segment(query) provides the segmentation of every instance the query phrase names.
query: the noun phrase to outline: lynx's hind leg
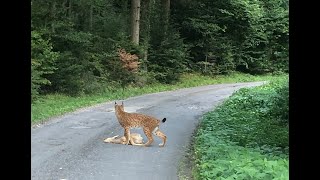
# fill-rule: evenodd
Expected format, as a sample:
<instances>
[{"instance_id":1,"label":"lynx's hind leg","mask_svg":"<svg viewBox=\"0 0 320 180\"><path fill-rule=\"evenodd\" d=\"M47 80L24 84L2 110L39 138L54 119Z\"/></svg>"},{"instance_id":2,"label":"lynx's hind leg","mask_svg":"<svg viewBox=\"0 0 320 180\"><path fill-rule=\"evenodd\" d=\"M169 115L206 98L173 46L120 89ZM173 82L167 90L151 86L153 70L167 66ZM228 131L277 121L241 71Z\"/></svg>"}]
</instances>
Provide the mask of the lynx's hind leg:
<instances>
[{"instance_id":1,"label":"lynx's hind leg","mask_svg":"<svg viewBox=\"0 0 320 180\"><path fill-rule=\"evenodd\" d=\"M166 143L166 139L167 139L166 135L160 131L158 127L156 127L153 133L157 136L161 138L163 142L164 143L159 144L160 147L164 147L165 143Z\"/></svg>"},{"instance_id":2,"label":"lynx's hind leg","mask_svg":"<svg viewBox=\"0 0 320 180\"><path fill-rule=\"evenodd\" d=\"M154 141L152 135L152 133L149 128L143 128L143 130L148 139L148 141L144 144L142 145L147 146L148 146Z\"/></svg>"}]
</instances>

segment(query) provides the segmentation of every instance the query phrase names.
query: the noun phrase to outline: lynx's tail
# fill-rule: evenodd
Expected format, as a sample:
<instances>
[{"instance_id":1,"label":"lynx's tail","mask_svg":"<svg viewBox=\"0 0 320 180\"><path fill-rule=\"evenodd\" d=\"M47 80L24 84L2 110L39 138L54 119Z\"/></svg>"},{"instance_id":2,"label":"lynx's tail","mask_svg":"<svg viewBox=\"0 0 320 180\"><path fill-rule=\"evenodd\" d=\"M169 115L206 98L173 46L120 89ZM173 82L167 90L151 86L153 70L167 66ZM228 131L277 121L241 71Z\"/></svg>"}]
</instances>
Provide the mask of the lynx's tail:
<instances>
[{"instance_id":1,"label":"lynx's tail","mask_svg":"<svg viewBox=\"0 0 320 180\"><path fill-rule=\"evenodd\" d=\"M163 118L162 123L166 122L166 118Z\"/></svg>"}]
</instances>

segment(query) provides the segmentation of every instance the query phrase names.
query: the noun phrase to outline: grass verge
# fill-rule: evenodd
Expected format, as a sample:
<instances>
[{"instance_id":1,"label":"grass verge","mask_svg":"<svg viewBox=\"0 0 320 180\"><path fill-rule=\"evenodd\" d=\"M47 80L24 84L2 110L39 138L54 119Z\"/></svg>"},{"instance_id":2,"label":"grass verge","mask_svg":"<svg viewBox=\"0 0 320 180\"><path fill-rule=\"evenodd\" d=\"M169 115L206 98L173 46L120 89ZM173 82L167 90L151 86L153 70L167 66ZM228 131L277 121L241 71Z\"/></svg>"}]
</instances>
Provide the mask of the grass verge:
<instances>
[{"instance_id":1,"label":"grass verge","mask_svg":"<svg viewBox=\"0 0 320 180\"><path fill-rule=\"evenodd\" d=\"M289 179L289 175L288 171L289 167L288 152L289 148L288 141L288 98L289 94L288 85L288 76L283 76L272 79L269 84L252 88L244 88L235 93L222 104L213 111L205 114L196 133L194 140L194 144L192 148L194 161L193 174L193 179L213 179L217 180L228 179L246 180L273 179L285 180Z\"/></svg>"},{"instance_id":2,"label":"grass verge","mask_svg":"<svg viewBox=\"0 0 320 180\"><path fill-rule=\"evenodd\" d=\"M46 121L49 118L61 115L68 112L71 112L79 108L89 106L108 101L120 99L124 99L130 97L145 94L178 89L199 86L214 84L224 83L245 82L253 81L270 80L279 76L266 75L260 76L254 76L246 74L234 73L226 76L220 76L212 77L204 76L196 74L187 74L183 75L178 83L172 85L156 84L148 85L140 88L136 87L129 87L124 90L106 90L105 92L97 94L85 95L77 97L72 97L61 94L52 94L43 96L37 101L32 104L31 113L31 117L32 125L35 124Z\"/></svg>"}]
</instances>

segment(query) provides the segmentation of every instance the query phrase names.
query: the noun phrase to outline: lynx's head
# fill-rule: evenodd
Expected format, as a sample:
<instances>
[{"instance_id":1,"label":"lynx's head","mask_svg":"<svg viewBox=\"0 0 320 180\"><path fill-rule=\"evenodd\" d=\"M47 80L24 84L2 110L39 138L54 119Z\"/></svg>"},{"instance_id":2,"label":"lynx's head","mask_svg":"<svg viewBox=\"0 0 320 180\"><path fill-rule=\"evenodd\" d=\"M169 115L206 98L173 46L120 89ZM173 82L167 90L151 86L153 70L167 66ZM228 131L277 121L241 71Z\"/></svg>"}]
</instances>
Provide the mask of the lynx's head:
<instances>
[{"instance_id":1,"label":"lynx's head","mask_svg":"<svg viewBox=\"0 0 320 180\"><path fill-rule=\"evenodd\" d=\"M120 111L124 111L124 106L123 101L121 105L118 105L115 101L115 110L116 112Z\"/></svg>"}]
</instances>

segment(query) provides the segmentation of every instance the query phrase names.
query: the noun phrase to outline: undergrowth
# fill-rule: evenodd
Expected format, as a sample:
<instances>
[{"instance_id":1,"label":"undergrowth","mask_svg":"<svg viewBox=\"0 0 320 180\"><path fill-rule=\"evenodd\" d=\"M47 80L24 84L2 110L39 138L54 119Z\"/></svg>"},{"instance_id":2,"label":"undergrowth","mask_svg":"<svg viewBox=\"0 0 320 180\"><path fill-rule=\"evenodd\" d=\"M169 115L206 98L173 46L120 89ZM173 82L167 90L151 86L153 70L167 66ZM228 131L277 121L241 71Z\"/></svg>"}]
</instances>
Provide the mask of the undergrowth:
<instances>
[{"instance_id":1,"label":"undergrowth","mask_svg":"<svg viewBox=\"0 0 320 180\"><path fill-rule=\"evenodd\" d=\"M193 152L195 159L193 171L194 179L213 179L217 180L224 179L250 180L265 179L289 179L289 172L288 174L289 162L288 119L289 101L288 76L283 76L280 78L276 78L266 85L252 88L244 88L239 90L213 111L205 114L197 131L193 148Z\"/></svg>"},{"instance_id":2,"label":"undergrowth","mask_svg":"<svg viewBox=\"0 0 320 180\"><path fill-rule=\"evenodd\" d=\"M104 91L99 93L74 97L61 94L51 94L42 96L36 101L32 103L31 116L32 124L36 124L40 122L45 121L50 118L69 112L75 111L76 109L101 103L113 100L123 99L134 96L141 95L149 93L154 93L164 91L175 90L181 88L200 86L213 84L226 83L242 82L257 81L268 80L278 77L270 75L258 76L253 76L248 74L238 73L234 73L224 76L217 76L213 77L205 76L197 74L184 74L176 84L165 84L155 83L141 87L135 87L129 86L124 89L117 89L110 87Z\"/></svg>"}]
</instances>

